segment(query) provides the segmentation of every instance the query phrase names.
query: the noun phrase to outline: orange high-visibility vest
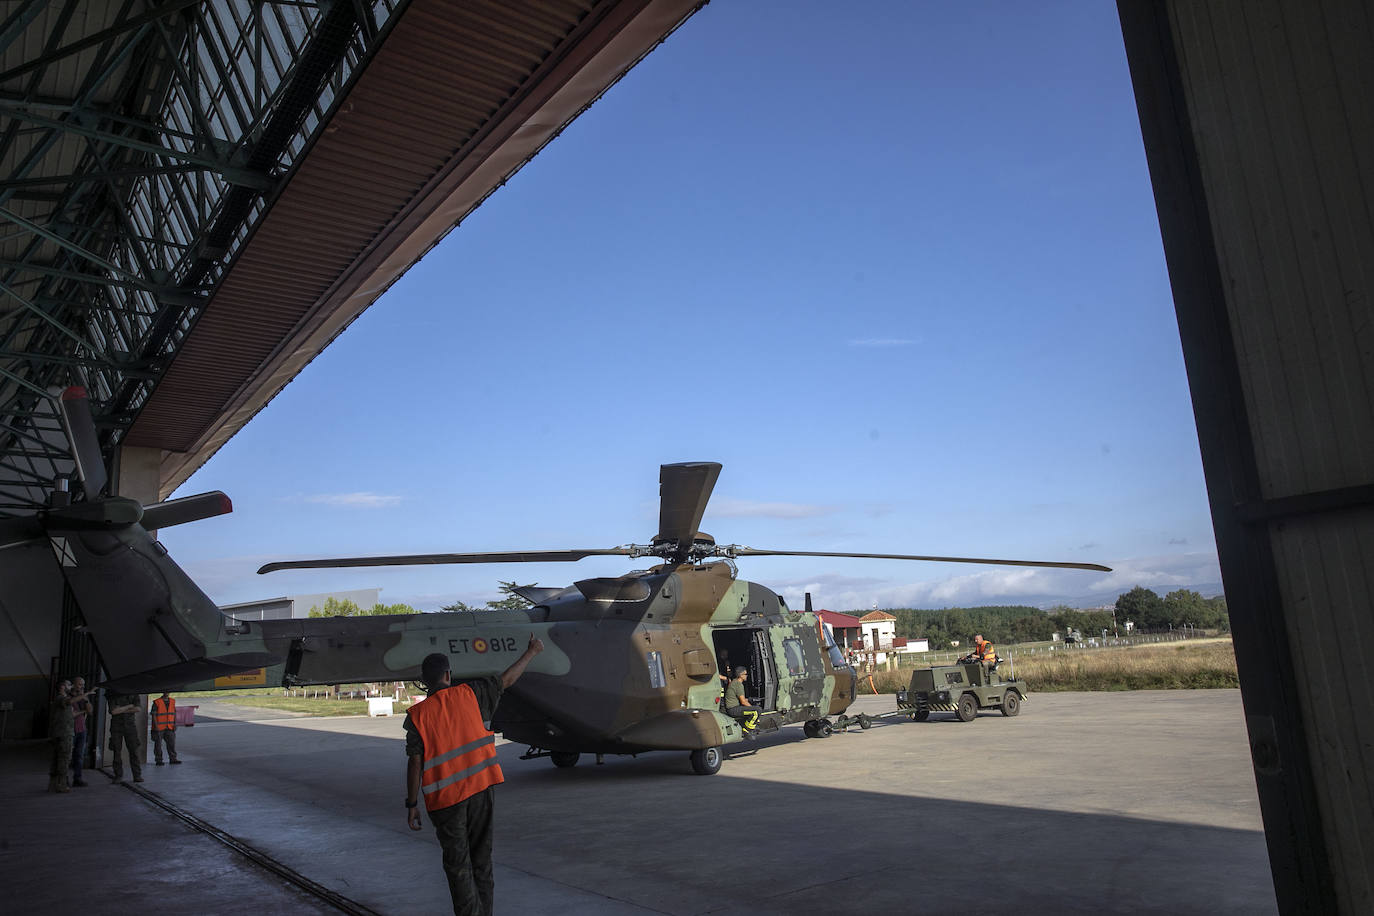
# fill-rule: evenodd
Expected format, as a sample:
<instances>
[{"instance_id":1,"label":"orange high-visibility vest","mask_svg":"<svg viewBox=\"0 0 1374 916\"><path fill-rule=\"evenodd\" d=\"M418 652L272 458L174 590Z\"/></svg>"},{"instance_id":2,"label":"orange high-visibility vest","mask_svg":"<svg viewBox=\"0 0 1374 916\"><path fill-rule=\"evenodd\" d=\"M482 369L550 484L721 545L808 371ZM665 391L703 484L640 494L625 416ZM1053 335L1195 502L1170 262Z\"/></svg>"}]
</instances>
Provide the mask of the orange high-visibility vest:
<instances>
[{"instance_id":1,"label":"orange high-visibility vest","mask_svg":"<svg viewBox=\"0 0 1374 916\"><path fill-rule=\"evenodd\" d=\"M995 650L991 642L985 640L979 645L977 655L979 660L991 662L995 660L996 656Z\"/></svg>"},{"instance_id":2,"label":"orange high-visibility vest","mask_svg":"<svg viewBox=\"0 0 1374 916\"><path fill-rule=\"evenodd\" d=\"M153 722L153 731L167 731L175 729L175 699L169 696L164 703L163 698L159 697L152 702Z\"/></svg>"},{"instance_id":3,"label":"orange high-visibility vest","mask_svg":"<svg viewBox=\"0 0 1374 916\"><path fill-rule=\"evenodd\" d=\"M475 694L470 686L463 684L441 690L411 708L408 715L423 741L424 751L421 788L427 810L432 811L451 806L489 787L505 781L495 752L495 735L485 728Z\"/></svg>"}]
</instances>

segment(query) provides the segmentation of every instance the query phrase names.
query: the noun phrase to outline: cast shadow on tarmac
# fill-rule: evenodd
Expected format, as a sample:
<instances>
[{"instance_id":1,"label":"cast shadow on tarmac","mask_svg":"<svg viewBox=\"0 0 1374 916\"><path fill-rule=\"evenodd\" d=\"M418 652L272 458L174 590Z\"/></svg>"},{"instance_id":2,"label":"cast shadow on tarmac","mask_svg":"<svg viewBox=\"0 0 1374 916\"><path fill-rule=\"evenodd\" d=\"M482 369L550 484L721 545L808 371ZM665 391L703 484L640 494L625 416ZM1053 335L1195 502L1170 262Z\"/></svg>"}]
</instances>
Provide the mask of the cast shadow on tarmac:
<instances>
[{"instance_id":1,"label":"cast shadow on tarmac","mask_svg":"<svg viewBox=\"0 0 1374 916\"><path fill-rule=\"evenodd\" d=\"M969 757L957 736L973 734L925 725L897 725L816 742L792 727L762 738L748 756L733 756L715 777L692 776L685 752L667 752L595 762L589 754L574 769L556 769L546 760L520 761L524 747L505 743L498 751L508 781L496 791L498 912L539 912L554 899L569 901L571 912L709 913L914 912L960 909L975 879L980 894L1023 912L1265 913L1275 910L1262 832L1095 812L1053 810L1028 797L1024 805L980 803L969 775L995 767L1012 783L1018 778L1015 754ZM379 912L441 911L448 897L431 828L407 831L401 799L405 758L400 719L213 722L183 738L188 767L152 769L145 787L301 873ZM917 740L926 755L949 743L944 765L903 764L902 757ZM727 863L744 863L745 881Z\"/></svg>"}]
</instances>

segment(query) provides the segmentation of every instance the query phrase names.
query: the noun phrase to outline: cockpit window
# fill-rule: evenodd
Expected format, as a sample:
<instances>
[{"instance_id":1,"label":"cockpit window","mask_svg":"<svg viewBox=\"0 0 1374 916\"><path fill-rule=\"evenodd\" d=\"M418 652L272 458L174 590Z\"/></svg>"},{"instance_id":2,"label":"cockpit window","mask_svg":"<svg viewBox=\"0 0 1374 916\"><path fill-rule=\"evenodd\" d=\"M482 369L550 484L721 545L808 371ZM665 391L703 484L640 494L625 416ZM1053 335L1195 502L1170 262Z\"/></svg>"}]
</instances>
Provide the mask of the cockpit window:
<instances>
[{"instance_id":1,"label":"cockpit window","mask_svg":"<svg viewBox=\"0 0 1374 916\"><path fill-rule=\"evenodd\" d=\"M832 667L837 668L847 667L848 663L845 658L843 653L834 642L832 630L829 624L822 623L822 629L825 648Z\"/></svg>"},{"instance_id":2,"label":"cockpit window","mask_svg":"<svg viewBox=\"0 0 1374 916\"><path fill-rule=\"evenodd\" d=\"M783 645L786 664L789 675L799 675L804 669L804 659L801 641L795 637L790 637L783 640Z\"/></svg>"}]
</instances>

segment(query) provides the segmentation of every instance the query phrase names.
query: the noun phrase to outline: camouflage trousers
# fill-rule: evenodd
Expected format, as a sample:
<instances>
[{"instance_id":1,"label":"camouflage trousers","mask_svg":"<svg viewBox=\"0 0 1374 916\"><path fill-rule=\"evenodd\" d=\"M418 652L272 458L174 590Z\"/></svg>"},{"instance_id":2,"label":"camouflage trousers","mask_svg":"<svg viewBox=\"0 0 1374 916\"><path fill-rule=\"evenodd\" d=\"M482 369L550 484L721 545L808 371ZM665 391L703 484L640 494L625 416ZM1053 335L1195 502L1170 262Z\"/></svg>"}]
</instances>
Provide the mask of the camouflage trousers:
<instances>
[{"instance_id":1,"label":"camouflage trousers","mask_svg":"<svg viewBox=\"0 0 1374 916\"><path fill-rule=\"evenodd\" d=\"M73 737L70 733L66 735L51 738L53 750L48 791L55 792L66 792L70 789L68 770L73 751Z\"/></svg>"},{"instance_id":2,"label":"camouflage trousers","mask_svg":"<svg viewBox=\"0 0 1374 916\"><path fill-rule=\"evenodd\" d=\"M491 916L494 896L494 881L492 863L492 824L494 791L490 787L457 804L428 813L442 848L444 870L448 879L455 916Z\"/></svg>"},{"instance_id":3,"label":"camouflage trousers","mask_svg":"<svg viewBox=\"0 0 1374 916\"><path fill-rule=\"evenodd\" d=\"M127 748L132 775L137 779L141 777L142 761L141 762L142 748L139 733L130 715L128 725L118 724L111 720L109 747L112 753L112 769L116 778L121 778L123 774L122 748Z\"/></svg>"},{"instance_id":4,"label":"camouflage trousers","mask_svg":"<svg viewBox=\"0 0 1374 916\"><path fill-rule=\"evenodd\" d=\"M161 763L163 758L163 745L165 742L168 758L173 761L178 760L175 744L176 733L174 729L166 729L159 731L155 730L151 733L154 759L157 763Z\"/></svg>"}]
</instances>

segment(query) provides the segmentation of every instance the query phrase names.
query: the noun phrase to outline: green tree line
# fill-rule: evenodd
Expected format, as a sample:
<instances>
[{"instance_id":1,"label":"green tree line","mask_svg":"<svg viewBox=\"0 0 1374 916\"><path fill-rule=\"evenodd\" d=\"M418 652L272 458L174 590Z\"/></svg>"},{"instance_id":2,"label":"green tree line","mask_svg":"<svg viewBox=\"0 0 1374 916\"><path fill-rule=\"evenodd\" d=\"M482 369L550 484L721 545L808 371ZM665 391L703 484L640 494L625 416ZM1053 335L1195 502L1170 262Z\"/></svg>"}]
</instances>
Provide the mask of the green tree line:
<instances>
[{"instance_id":1,"label":"green tree line","mask_svg":"<svg viewBox=\"0 0 1374 916\"><path fill-rule=\"evenodd\" d=\"M1118 597L1115 616L1108 610L1081 610L1059 605L1047 611L1028 606L989 606L935 610L903 608L886 610L896 618L896 634L901 637L929 639L931 649L946 649L956 640L961 646L969 645L974 634L980 633L995 644L1049 641L1056 631L1062 635L1075 629L1087 636L1108 632L1124 632L1126 620L1133 621L1138 630L1160 630L1188 625L1203 629L1230 630L1225 597L1204 598L1195 591L1182 589L1171 592L1162 598L1153 591L1138 586Z\"/></svg>"},{"instance_id":2,"label":"green tree line","mask_svg":"<svg viewBox=\"0 0 1374 916\"><path fill-rule=\"evenodd\" d=\"M380 616L398 614L414 614L419 612L409 605L400 603L391 605L378 603L369 609L364 609L351 600L330 597L325 599L323 606L312 606L307 616L312 618L333 617Z\"/></svg>"},{"instance_id":3,"label":"green tree line","mask_svg":"<svg viewBox=\"0 0 1374 916\"><path fill-rule=\"evenodd\" d=\"M420 613L413 607L404 603L390 604L377 603L371 609L364 609L350 599L325 598L323 606L312 606L307 617L336 617L375 616ZM517 610L530 607L533 603L515 593L516 588L523 587L514 582L503 582L498 586L504 598L489 601L483 606L469 605L460 601L442 607L443 611Z\"/></svg>"}]
</instances>

